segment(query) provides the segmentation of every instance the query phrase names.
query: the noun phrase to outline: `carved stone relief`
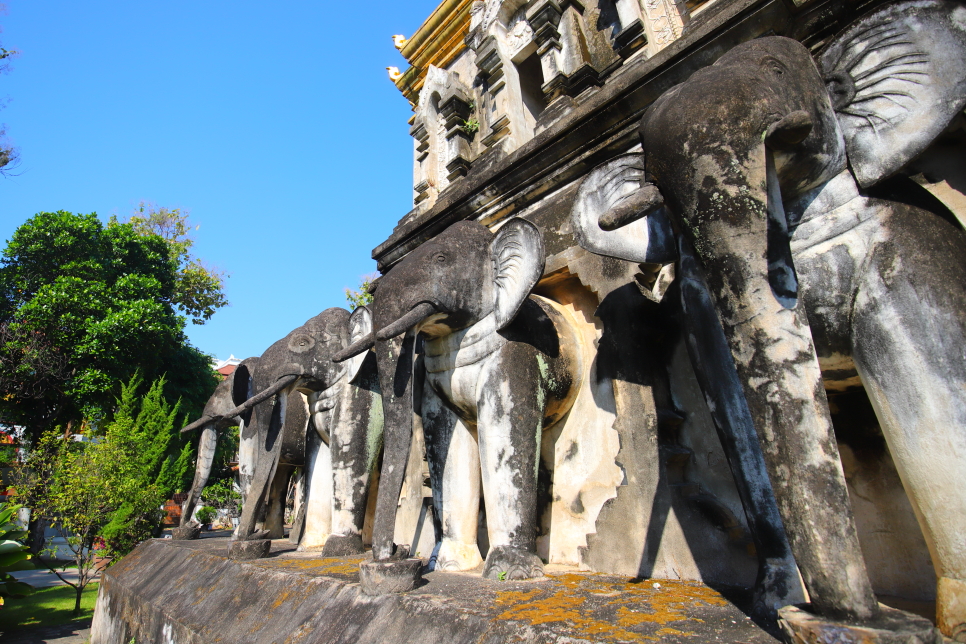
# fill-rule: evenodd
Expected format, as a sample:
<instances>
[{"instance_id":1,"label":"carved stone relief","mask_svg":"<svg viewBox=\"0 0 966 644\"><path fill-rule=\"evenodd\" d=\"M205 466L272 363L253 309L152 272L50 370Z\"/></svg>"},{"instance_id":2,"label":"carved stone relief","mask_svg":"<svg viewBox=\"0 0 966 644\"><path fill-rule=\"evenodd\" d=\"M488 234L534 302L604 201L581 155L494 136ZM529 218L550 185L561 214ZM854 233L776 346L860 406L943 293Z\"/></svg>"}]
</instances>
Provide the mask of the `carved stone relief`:
<instances>
[{"instance_id":1,"label":"carved stone relief","mask_svg":"<svg viewBox=\"0 0 966 644\"><path fill-rule=\"evenodd\" d=\"M643 0L643 7L652 55L680 37L689 15L685 2L681 0Z\"/></svg>"}]
</instances>

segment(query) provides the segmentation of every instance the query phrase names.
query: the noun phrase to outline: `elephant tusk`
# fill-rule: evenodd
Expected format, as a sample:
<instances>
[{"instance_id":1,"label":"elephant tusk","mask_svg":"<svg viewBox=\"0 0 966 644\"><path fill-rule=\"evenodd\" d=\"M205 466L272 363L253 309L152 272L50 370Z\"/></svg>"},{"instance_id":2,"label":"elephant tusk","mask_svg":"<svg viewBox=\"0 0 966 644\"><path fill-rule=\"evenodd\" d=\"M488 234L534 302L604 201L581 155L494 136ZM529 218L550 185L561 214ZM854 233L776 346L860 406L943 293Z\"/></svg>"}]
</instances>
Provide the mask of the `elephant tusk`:
<instances>
[{"instance_id":1,"label":"elephant tusk","mask_svg":"<svg viewBox=\"0 0 966 644\"><path fill-rule=\"evenodd\" d=\"M356 356L372 348L375 343L375 337L374 333L371 333L361 338L345 349L334 354L332 358L333 362L339 363Z\"/></svg>"},{"instance_id":2,"label":"elephant tusk","mask_svg":"<svg viewBox=\"0 0 966 644\"><path fill-rule=\"evenodd\" d=\"M273 396L299 378L299 375L291 374L282 377L267 389L248 399L240 405L221 416L211 417L206 417L192 423L181 430L181 433L191 431L208 422L221 422L227 419L233 418L247 411L256 405Z\"/></svg>"},{"instance_id":3,"label":"elephant tusk","mask_svg":"<svg viewBox=\"0 0 966 644\"><path fill-rule=\"evenodd\" d=\"M384 341L397 336L406 331L433 313L437 311L437 307L433 304L429 302L422 302L414 307L406 314L394 322L379 330L376 334L376 339L380 341Z\"/></svg>"},{"instance_id":4,"label":"elephant tusk","mask_svg":"<svg viewBox=\"0 0 966 644\"><path fill-rule=\"evenodd\" d=\"M645 184L630 197L604 213L599 218L598 225L602 230L610 231L620 228L651 214L664 206L664 199L656 185L650 184Z\"/></svg>"}]
</instances>

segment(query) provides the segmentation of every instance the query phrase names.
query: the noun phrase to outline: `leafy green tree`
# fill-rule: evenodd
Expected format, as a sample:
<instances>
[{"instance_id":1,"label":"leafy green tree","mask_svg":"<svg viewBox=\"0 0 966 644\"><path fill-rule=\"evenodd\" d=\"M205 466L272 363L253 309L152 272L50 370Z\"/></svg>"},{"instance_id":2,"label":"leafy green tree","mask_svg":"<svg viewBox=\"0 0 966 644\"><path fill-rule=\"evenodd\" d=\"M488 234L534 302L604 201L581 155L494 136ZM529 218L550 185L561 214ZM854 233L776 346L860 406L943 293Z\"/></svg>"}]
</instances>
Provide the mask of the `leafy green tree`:
<instances>
[{"instance_id":1,"label":"leafy green tree","mask_svg":"<svg viewBox=\"0 0 966 644\"><path fill-rule=\"evenodd\" d=\"M377 273L361 276L358 290L353 290L346 287L345 292L346 299L352 309L369 304L373 301L373 296L370 291L374 282L378 276Z\"/></svg>"},{"instance_id":2,"label":"leafy green tree","mask_svg":"<svg viewBox=\"0 0 966 644\"><path fill-rule=\"evenodd\" d=\"M191 227L188 221L188 213L181 210L155 206L141 202L136 211L128 221L140 235L160 235L168 244L170 257L177 266L174 303L191 317L193 324L202 325L220 308L226 306L228 302L223 293L225 273L205 266L191 251L194 241L189 235ZM112 217L112 225L118 221Z\"/></svg>"},{"instance_id":3,"label":"leafy green tree","mask_svg":"<svg viewBox=\"0 0 966 644\"><path fill-rule=\"evenodd\" d=\"M210 284L194 295L178 291L190 282L180 264L189 248L177 229L171 240L150 232L151 222L120 223L113 221L105 227L94 214L80 215L62 211L37 214L17 229L0 258L0 418L7 423L27 426L31 440L58 423L70 430L85 417L99 423L110 416L120 385L138 371L150 382L167 373L166 397L182 401L182 408L190 413L200 410L218 382L207 357L189 343L184 333L185 319L180 313L206 319L209 310L219 302Z\"/></svg>"},{"instance_id":4,"label":"leafy green tree","mask_svg":"<svg viewBox=\"0 0 966 644\"><path fill-rule=\"evenodd\" d=\"M37 558L66 584L75 588L75 614L79 614L82 593L95 574L96 543L99 532L123 503L151 494L155 491L131 485L131 480L119 474L129 468L126 451L123 445L109 441L76 441L53 429L39 438L20 470L16 487L19 497L32 510L32 517L42 517L51 521L65 539L76 568L76 580L64 574L66 566L59 568L43 556ZM53 548L46 542L40 555L53 556Z\"/></svg>"},{"instance_id":5,"label":"leafy green tree","mask_svg":"<svg viewBox=\"0 0 966 644\"><path fill-rule=\"evenodd\" d=\"M123 387L118 410L113 421L106 429L104 440L124 445L128 451L127 466L123 476L145 489L154 489L156 494L137 497L122 502L108 524L100 531L110 556L124 556L140 542L155 535L160 528L163 515L159 508L165 499L190 485L193 469L194 450L190 440L182 440L179 430L182 424L178 422L179 404L171 405L163 397L164 378L153 383L146 395L139 402L136 394L141 385L139 377L135 377Z\"/></svg>"},{"instance_id":6,"label":"leafy green tree","mask_svg":"<svg viewBox=\"0 0 966 644\"><path fill-rule=\"evenodd\" d=\"M141 542L157 534L161 525L161 503L175 490L190 483L192 455L191 443L180 444L179 406L169 404L163 397L164 379L156 380L141 399L136 393L141 387L140 377L136 376L123 386L114 420L101 430L88 424L81 435L86 440L78 441L58 430L47 432L38 441L19 470L15 487L20 498L36 517L46 519L66 539L79 575L77 582L70 582L53 566L47 565L76 590L76 608L79 612L81 592L93 576L94 558L98 553L120 558Z\"/></svg>"}]
</instances>

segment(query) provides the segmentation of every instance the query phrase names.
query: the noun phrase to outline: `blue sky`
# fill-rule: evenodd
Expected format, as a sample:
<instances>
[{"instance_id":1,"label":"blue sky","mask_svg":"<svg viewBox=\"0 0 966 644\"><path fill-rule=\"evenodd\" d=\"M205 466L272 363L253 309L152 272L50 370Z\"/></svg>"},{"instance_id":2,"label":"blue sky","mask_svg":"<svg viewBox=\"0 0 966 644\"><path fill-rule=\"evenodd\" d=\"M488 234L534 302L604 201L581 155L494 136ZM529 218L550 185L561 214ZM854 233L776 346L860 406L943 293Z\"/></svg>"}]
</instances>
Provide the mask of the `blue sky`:
<instances>
[{"instance_id":1,"label":"blue sky","mask_svg":"<svg viewBox=\"0 0 966 644\"><path fill-rule=\"evenodd\" d=\"M396 222L411 208L412 140L408 134L409 105L388 79L385 66L407 67L391 41L392 33L410 36L435 7L439 0L329 2L286 0L272 3L228 0L145 2L126 0L4 0L8 11L0 18L2 46L22 52L8 73L0 76L0 96L8 102L0 117L22 157L17 176L0 180L0 240L5 242L19 225L36 212L58 210L128 216L141 200L190 210L198 256L230 274L226 290L231 306L218 311L206 325L186 327L193 344L218 358L254 356L310 317L331 306L346 306L343 288L356 286L361 275L376 271L370 250L387 238Z\"/></svg>"}]
</instances>

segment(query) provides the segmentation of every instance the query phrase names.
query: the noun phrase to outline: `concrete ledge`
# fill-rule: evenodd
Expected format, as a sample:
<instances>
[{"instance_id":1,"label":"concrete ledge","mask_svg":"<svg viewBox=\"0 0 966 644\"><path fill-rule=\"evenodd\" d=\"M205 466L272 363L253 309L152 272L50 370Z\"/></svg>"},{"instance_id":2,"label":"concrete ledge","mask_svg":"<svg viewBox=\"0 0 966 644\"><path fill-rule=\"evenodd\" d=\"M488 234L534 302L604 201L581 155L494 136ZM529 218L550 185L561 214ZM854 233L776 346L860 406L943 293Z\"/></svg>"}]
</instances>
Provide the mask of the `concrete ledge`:
<instances>
[{"instance_id":1,"label":"concrete ledge","mask_svg":"<svg viewBox=\"0 0 966 644\"><path fill-rule=\"evenodd\" d=\"M252 561L228 560L228 539L203 539L196 541L153 540L144 543L103 575L92 630L91 644L116 644L166 642L209 644L216 642L249 643L284 642L294 644L320 643L449 642L614 642L657 641L673 643L725 642L772 643L776 640L719 593L699 583L637 580L600 574L547 570L547 577L538 581L487 581L477 573L428 573L425 584L406 594L369 597L359 589L359 564L368 556L322 559L311 553L297 553L287 540L274 541L269 558Z\"/></svg>"}]
</instances>

